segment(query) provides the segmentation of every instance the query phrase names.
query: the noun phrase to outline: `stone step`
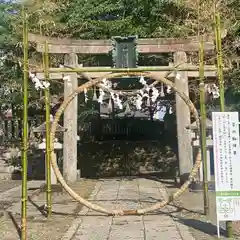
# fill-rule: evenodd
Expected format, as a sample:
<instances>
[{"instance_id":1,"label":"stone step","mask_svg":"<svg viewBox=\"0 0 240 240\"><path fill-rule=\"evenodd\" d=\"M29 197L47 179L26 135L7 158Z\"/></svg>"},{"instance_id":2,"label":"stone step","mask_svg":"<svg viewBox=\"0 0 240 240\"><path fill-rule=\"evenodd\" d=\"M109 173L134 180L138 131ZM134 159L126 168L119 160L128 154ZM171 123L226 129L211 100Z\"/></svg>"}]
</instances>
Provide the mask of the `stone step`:
<instances>
[{"instance_id":1,"label":"stone step","mask_svg":"<svg viewBox=\"0 0 240 240\"><path fill-rule=\"evenodd\" d=\"M12 178L12 174L10 173L1 173L0 171L0 180L11 180Z\"/></svg>"},{"instance_id":2,"label":"stone step","mask_svg":"<svg viewBox=\"0 0 240 240\"><path fill-rule=\"evenodd\" d=\"M6 164L6 159L1 159L0 157L0 165L5 164Z\"/></svg>"},{"instance_id":3,"label":"stone step","mask_svg":"<svg viewBox=\"0 0 240 240\"><path fill-rule=\"evenodd\" d=\"M0 163L0 168L4 168L10 166L6 163Z\"/></svg>"},{"instance_id":4,"label":"stone step","mask_svg":"<svg viewBox=\"0 0 240 240\"><path fill-rule=\"evenodd\" d=\"M5 166L0 166L0 173L13 173L15 168L14 167L14 166L9 165L11 166L7 165Z\"/></svg>"}]
</instances>

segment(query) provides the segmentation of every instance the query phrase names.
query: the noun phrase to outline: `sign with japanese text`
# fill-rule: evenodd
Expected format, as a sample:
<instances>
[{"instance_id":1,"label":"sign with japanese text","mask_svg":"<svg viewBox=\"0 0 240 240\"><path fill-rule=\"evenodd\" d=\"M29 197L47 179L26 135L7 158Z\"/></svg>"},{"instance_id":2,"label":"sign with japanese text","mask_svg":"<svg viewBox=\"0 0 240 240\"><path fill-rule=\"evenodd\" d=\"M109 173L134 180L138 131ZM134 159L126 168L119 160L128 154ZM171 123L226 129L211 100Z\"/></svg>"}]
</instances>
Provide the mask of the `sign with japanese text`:
<instances>
[{"instance_id":1,"label":"sign with japanese text","mask_svg":"<svg viewBox=\"0 0 240 240\"><path fill-rule=\"evenodd\" d=\"M239 128L239 119L238 112L212 112L213 132L214 156L215 177L216 193L217 221L229 221L240 220L240 159Z\"/></svg>"}]
</instances>

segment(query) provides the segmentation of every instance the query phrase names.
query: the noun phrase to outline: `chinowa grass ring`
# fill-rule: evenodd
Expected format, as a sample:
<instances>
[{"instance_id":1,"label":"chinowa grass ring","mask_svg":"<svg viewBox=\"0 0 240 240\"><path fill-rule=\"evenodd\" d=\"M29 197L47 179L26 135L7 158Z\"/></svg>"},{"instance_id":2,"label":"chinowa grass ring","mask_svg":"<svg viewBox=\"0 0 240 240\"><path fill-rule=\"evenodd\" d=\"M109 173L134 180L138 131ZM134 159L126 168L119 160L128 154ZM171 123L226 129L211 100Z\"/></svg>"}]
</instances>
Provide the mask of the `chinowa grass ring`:
<instances>
[{"instance_id":1,"label":"chinowa grass ring","mask_svg":"<svg viewBox=\"0 0 240 240\"><path fill-rule=\"evenodd\" d=\"M96 204L90 202L82 197L78 194L67 184L62 175L57 164L57 162L54 156L54 142L57 125L61 116L66 108L76 96L84 91L84 89L88 89L100 83L104 79L110 79L117 78L125 76L140 76L147 77L154 80L164 84L170 87L179 95L189 108L189 109L196 121L198 132L200 131L200 122L198 113L193 103L185 93L179 91L173 82L164 77L158 75L154 73L142 72L127 72L122 73L115 73L107 74L103 77L95 79L89 79L89 81L75 89L63 102L59 108L52 123L50 135L50 141L51 161L52 167L56 176L58 180L62 186L68 193L71 197L88 208L93 210L99 212L109 215L140 215L148 213L164 207L183 193L189 186L193 180L196 175L201 164L201 157L199 152L196 158L195 163L191 171L187 181L174 193L167 198L162 201L156 203L151 206L146 208L136 209L126 209L112 210L106 209Z\"/></svg>"}]
</instances>

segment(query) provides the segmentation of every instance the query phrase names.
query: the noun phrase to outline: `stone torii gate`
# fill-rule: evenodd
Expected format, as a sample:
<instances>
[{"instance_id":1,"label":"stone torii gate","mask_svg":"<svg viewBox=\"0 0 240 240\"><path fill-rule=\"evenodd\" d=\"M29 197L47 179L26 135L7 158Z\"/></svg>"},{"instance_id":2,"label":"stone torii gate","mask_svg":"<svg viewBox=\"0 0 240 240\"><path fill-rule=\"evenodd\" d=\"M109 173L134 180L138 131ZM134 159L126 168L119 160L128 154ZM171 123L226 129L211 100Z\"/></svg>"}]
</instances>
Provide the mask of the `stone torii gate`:
<instances>
[{"instance_id":1,"label":"stone torii gate","mask_svg":"<svg viewBox=\"0 0 240 240\"><path fill-rule=\"evenodd\" d=\"M79 67L78 62L77 54L108 54L112 49L112 40L79 40L50 38L33 34L29 34L29 41L36 43L36 48L38 52L44 52L44 44L46 40L49 45L49 53L56 54L65 54L64 65L72 67ZM173 53L174 59L174 66L188 67L193 65L187 63L187 52L198 52L199 46L198 37L190 37L188 38L180 38L176 39L172 38L154 39L138 39L137 44L138 53L147 54ZM67 130L64 134L64 145L63 174L67 182L73 182L77 180L77 103L77 97L68 106L64 113L64 126ZM180 97L176 94L177 133L178 137L179 163L180 182L184 182L188 176L193 165L192 159L191 138L191 132L185 128L190 125L190 112L188 107ZM199 71L178 71L180 72L170 74L169 78L175 78L175 84L179 90L189 96L188 77L199 77ZM68 81L64 81L64 97L67 97L78 85L78 80L77 73L68 73ZM206 35L204 38L204 48L205 52L212 52L215 47L213 37ZM205 66L205 77L216 77L216 70L215 66ZM88 74L91 78L95 78L103 76L108 72L89 72ZM50 79L63 79L62 73L50 73ZM156 72L154 73L164 76L167 74L166 67L162 67L163 71ZM44 79L44 74L41 72L36 72L38 79ZM109 67L109 73L112 72ZM157 68L161 69L161 66Z\"/></svg>"}]
</instances>

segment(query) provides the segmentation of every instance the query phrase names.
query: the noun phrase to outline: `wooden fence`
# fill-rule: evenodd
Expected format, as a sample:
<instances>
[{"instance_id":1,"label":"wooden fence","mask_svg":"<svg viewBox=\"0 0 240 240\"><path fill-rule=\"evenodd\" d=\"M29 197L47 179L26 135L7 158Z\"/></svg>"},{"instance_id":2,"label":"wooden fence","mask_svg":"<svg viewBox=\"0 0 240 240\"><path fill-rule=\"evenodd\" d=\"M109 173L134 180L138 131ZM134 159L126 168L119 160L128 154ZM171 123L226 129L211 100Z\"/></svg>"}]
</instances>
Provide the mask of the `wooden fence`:
<instances>
[{"instance_id":1,"label":"wooden fence","mask_svg":"<svg viewBox=\"0 0 240 240\"><path fill-rule=\"evenodd\" d=\"M94 121L86 123L79 123L79 133L81 142L93 141L94 140L98 141L119 140L125 140L129 141L140 140L159 140L161 137L164 130L164 124L163 122L138 119L102 119L100 120Z\"/></svg>"},{"instance_id":2,"label":"wooden fence","mask_svg":"<svg viewBox=\"0 0 240 240\"><path fill-rule=\"evenodd\" d=\"M159 140L162 135L164 128L163 122L137 119L102 119L100 120L83 123L79 123L78 134L80 137L81 142L97 141L120 140L134 141L135 140ZM0 144L9 143L15 143L21 141L22 137L22 133L23 125L22 119L13 119L9 120L0 120ZM37 116L29 119L29 134L31 133L31 129L38 126L44 122L44 116Z\"/></svg>"}]
</instances>

